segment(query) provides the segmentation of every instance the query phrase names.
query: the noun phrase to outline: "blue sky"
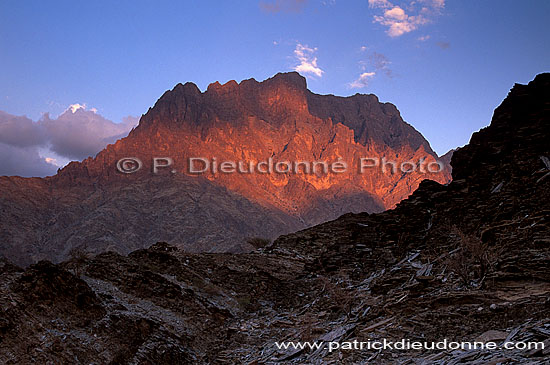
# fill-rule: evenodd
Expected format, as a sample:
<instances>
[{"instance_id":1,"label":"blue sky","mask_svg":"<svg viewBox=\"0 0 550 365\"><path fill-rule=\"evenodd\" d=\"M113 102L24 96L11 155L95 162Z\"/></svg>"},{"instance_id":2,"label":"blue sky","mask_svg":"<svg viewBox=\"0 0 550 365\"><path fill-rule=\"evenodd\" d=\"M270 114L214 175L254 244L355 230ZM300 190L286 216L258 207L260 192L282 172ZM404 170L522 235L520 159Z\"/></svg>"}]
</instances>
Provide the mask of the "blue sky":
<instances>
[{"instance_id":1,"label":"blue sky","mask_svg":"<svg viewBox=\"0 0 550 365\"><path fill-rule=\"evenodd\" d=\"M420 131L439 154L467 143L471 134L489 123L493 111L515 82L527 83L539 72L549 71L550 51L549 37L550 1L428 0L404 1L374 0L346 1L342 0L188 1L23 1L2 0L0 7L0 110L37 120L45 111L56 117L74 103L86 104L111 121L120 122L125 116L140 116L168 89L180 82L193 81L203 90L212 82L254 78L262 80L282 71L290 71L299 66L313 92L346 96L358 93L372 93L398 107L404 119Z\"/></svg>"}]
</instances>

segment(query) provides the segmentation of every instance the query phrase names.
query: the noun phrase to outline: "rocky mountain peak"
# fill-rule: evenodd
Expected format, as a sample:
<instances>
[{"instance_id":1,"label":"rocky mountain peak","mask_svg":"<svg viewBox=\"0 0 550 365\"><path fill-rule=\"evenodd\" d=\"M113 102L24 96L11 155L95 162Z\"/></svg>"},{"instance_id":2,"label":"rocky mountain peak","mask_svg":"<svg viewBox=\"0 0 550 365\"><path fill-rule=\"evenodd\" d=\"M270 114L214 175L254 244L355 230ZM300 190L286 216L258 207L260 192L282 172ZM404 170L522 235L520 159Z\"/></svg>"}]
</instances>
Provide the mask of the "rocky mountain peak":
<instances>
[{"instance_id":1,"label":"rocky mountain peak","mask_svg":"<svg viewBox=\"0 0 550 365\"><path fill-rule=\"evenodd\" d=\"M446 183L450 178L449 170L427 171L417 167L421 163L435 163L438 157L421 134L403 120L394 105L379 102L375 95L357 95L349 97L316 94L308 90L305 78L295 72L278 74L261 82L251 79L242 81L214 82L202 93L194 83L179 84L165 93L141 119L139 125L126 137L107 147L93 158L69 164L54 177L27 185L21 190L10 184L12 207L29 204L25 194L36 196L34 217L21 217L5 212L7 219L28 219L37 226L22 233L5 227L5 236L17 246L12 257L26 256L21 251L35 244L32 262L39 258L59 259L66 257L70 242L87 241L91 251L98 252L108 248L124 253L160 240L175 244L191 251L245 251L252 248L246 238L257 236L272 239L279 235L329 220L349 212L379 212L393 207L413 192L424 178ZM323 171L308 173L221 173L208 169L199 175L190 173L188 158L199 158L211 161L254 164L271 160L275 163L320 162L329 165L342 160L348 167L340 174ZM116 169L119 161L129 157L138 158L142 163L140 170L130 175ZM153 160L157 157L170 157L173 162L171 167L154 175ZM111 223L129 222L128 236L117 230L104 230ZM377 158L377 166L358 172L361 158ZM215 227L209 232L199 229L207 220ZM394 164L396 169L380 167L383 158ZM404 163L415 166L414 171L398 168Z\"/></svg>"},{"instance_id":2,"label":"rocky mountain peak","mask_svg":"<svg viewBox=\"0 0 550 365\"><path fill-rule=\"evenodd\" d=\"M153 125L161 125L171 128L184 126L209 125L212 121L212 117L216 117L221 120L234 122L244 120L249 115L257 115L266 120L273 120L280 114L285 115L292 113L298 115L307 112L307 105L306 92L308 92L305 78L296 72L279 73L269 79L259 82L254 79L248 79L237 83L234 79L222 84L218 81L209 84L205 92L201 92L194 83L178 84L172 90L166 91L156 103L143 117L140 123L142 129L147 129Z\"/></svg>"},{"instance_id":3,"label":"rocky mountain peak","mask_svg":"<svg viewBox=\"0 0 550 365\"><path fill-rule=\"evenodd\" d=\"M453 169L453 178L457 180L467 178L474 172L477 178L487 181L493 181L497 179L507 179L509 174L515 170L507 171L501 167L487 168L486 166L494 165L494 162L506 156L510 157L509 163L514 157L511 152L525 147L520 140L528 138L530 151L545 149L547 142L540 138L540 133L534 133L535 129L548 128L541 123L537 124L532 119L532 110L543 110L541 118L550 119L550 115L548 107L548 100L550 96L550 73L544 73L536 76L536 78L527 85L515 84L504 101L495 109L491 126L484 128L473 134L468 145L454 152L451 162Z\"/></svg>"},{"instance_id":4,"label":"rocky mountain peak","mask_svg":"<svg viewBox=\"0 0 550 365\"><path fill-rule=\"evenodd\" d=\"M473 136L470 143L453 154L457 179L446 185L425 179L414 193L391 210L378 214L347 214L326 223L281 236L272 242L258 238L252 241L257 250L247 253L191 253L164 241L140 250L142 236L191 238L205 244L221 229L226 236L262 223L263 232L288 215L270 215L262 221L263 211L219 187L198 179L168 178L130 180L89 191L84 187L49 186L43 179L0 179L2 196L1 222L20 231L39 231L41 221L64 235L62 249L75 244L103 244L104 252L93 256L74 249L70 260L57 264L42 261L23 270L0 258L0 363L100 363L211 364L242 363L449 364L548 363L550 356L550 226L549 215L550 187L549 136L550 78L545 74L526 86L517 86L495 112L491 125ZM21 244L23 254L39 254L55 250L46 231L41 229L39 253ZM281 341L335 345L339 348L280 347ZM26 241L10 232L2 231L0 244ZM332 204L319 204L320 195L311 194L307 198L317 200L319 212L335 208ZM126 245L131 254L121 255L112 251ZM338 149L359 145L349 138ZM305 186L308 182L292 180L288 185ZM121 232L118 236L100 233L107 231ZM254 182L266 189L266 180ZM88 218L78 225L79 214ZM299 154L297 147L289 145L288 149ZM274 134L262 134L262 142ZM58 192L53 200L42 199ZM278 192L265 189L264 195ZM445 343L456 344L444 350Z\"/></svg>"},{"instance_id":5,"label":"rocky mountain peak","mask_svg":"<svg viewBox=\"0 0 550 365\"><path fill-rule=\"evenodd\" d=\"M296 90L307 90L307 85L306 78L297 72L287 72L285 73L278 73L271 78L266 80L266 84L284 85L288 87L292 88Z\"/></svg>"}]
</instances>

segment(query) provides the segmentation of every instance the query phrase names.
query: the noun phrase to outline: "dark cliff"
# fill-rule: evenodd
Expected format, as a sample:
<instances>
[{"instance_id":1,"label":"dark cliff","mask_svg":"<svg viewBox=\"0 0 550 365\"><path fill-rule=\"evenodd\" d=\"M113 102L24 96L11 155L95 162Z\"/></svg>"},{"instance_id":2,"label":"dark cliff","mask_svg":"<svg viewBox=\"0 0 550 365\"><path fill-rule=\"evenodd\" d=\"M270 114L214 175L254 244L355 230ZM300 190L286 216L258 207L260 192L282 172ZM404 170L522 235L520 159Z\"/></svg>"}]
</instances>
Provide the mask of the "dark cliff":
<instances>
[{"instance_id":1,"label":"dark cliff","mask_svg":"<svg viewBox=\"0 0 550 365\"><path fill-rule=\"evenodd\" d=\"M163 242L125 256L109 252L92 257L78 256L58 266L43 262L24 270L0 261L0 361L7 363L44 362L111 363L362 363L428 363L433 364L548 363L550 356L550 221L550 164L547 143L550 133L550 74L543 74L527 85L516 85L496 112L490 126L472 136L471 143L453 155L454 179L448 186L425 180L411 197L398 204L396 208L379 214L348 214L333 221L278 238L274 243L249 254L188 254ZM279 349L274 342L291 341L343 342L364 341L440 341L445 338L451 341L491 341L500 346L504 341L545 343L545 348L480 350L377 350Z\"/></svg>"}]
</instances>

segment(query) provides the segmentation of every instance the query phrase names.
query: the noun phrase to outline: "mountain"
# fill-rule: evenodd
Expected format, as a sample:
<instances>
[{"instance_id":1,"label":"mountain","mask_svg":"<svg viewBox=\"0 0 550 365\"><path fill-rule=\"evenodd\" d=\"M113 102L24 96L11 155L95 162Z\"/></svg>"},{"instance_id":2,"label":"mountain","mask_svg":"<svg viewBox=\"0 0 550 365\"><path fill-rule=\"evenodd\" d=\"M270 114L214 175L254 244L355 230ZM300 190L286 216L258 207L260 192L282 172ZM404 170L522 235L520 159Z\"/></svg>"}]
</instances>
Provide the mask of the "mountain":
<instances>
[{"instance_id":1,"label":"mountain","mask_svg":"<svg viewBox=\"0 0 550 365\"><path fill-rule=\"evenodd\" d=\"M455 148L457 149L452 149L447 152L441 156L439 157L439 161L448 166L452 174L452 170L451 161L453 154L460 148Z\"/></svg>"},{"instance_id":2,"label":"mountain","mask_svg":"<svg viewBox=\"0 0 550 365\"><path fill-rule=\"evenodd\" d=\"M550 163L547 145L550 134L550 74L541 74L527 85L516 85L495 112L490 126L474 134L469 144L453 153L453 181L446 185L427 180L409 197L392 209L378 214L347 214L330 222L278 238L271 245L247 254L189 253L163 242L124 256L112 251L92 257L77 254L69 261L56 265L44 260L24 270L4 260L0 262L0 361L4 363L57 362L86 363L249 363L377 363L381 364L412 363L448 364L547 363L550 358L550 223ZM538 343L538 348L455 350L329 350L325 345L318 349L279 349L274 342L293 341L313 341L351 346L354 342L384 341L491 341L500 346L505 341Z\"/></svg>"},{"instance_id":3,"label":"mountain","mask_svg":"<svg viewBox=\"0 0 550 365\"><path fill-rule=\"evenodd\" d=\"M366 163L373 166L379 158L397 162L434 163L437 157L421 134L402 120L396 107L388 103L380 103L375 95L357 95L346 97L314 94L307 89L305 78L292 71L261 82L250 79L237 84L234 80L222 85L216 82L203 93L192 83L180 84L163 95L127 136L108 146L95 157L71 163L52 177L38 178L0 177L0 253L22 265L44 259L59 261L67 258L70 250L76 247L94 253L112 250L125 254L163 240L192 252L242 252L254 248L246 241L252 237L269 239L332 219L349 212L379 212L392 207L415 190L422 179L429 178L446 184L450 178L448 167L434 173L409 165L413 172L393 171L391 165L368 168L358 174L360 158L374 158ZM242 161L307 162L322 161L331 164L344 161L349 166L343 174L324 171L322 165L306 175L304 165L295 173L213 173L189 174L190 157L219 161ZM142 160L143 168L132 174L120 173L116 163L127 156ZM174 165L152 174L152 160L158 157L171 157Z\"/></svg>"}]
</instances>

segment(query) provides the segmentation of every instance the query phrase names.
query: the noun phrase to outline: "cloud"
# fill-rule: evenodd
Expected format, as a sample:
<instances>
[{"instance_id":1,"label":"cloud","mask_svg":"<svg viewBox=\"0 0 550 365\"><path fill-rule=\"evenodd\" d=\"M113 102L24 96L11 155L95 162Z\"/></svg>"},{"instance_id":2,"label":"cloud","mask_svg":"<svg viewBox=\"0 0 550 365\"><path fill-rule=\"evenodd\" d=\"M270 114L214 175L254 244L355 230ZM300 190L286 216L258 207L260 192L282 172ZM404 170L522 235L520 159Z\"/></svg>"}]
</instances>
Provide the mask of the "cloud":
<instances>
[{"instance_id":1,"label":"cloud","mask_svg":"<svg viewBox=\"0 0 550 365\"><path fill-rule=\"evenodd\" d=\"M441 42L437 42L436 45L442 49L446 49L450 48L450 44L449 42L439 41Z\"/></svg>"},{"instance_id":2,"label":"cloud","mask_svg":"<svg viewBox=\"0 0 550 365\"><path fill-rule=\"evenodd\" d=\"M298 13L303 11L303 9L307 2L307 0L276 0L271 2L259 1L259 7L264 11L270 13L277 13L281 12L290 13Z\"/></svg>"},{"instance_id":3,"label":"cloud","mask_svg":"<svg viewBox=\"0 0 550 365\"><path fill-rule=\"evenodd\" d=\"M371 63L377 71L381 71L385 73L387 77L392 77L393 75L392 71L389 67L391 63L391 61L383 54L375 52L373 52L369 55L369 59Z\"/></svg>"},{"instance_id":4,"label":"cloud","mask_svg":"<svg viewBox=\"0 0 550 365\"><path fill-rule=\"evenodd\" d=\"M115 123L104 118L93 110L87 110L85 104L73 104L57 118L53 119L46 113L37 123L24 116L16 116L0 111L0 151L2 158L0 164L0 175L43 176L54 174L56 169L69 160L81 160L89 156L93 156L107 145L127 135L130 130L137 124L138 119L133 117L125 117L122 123Z\"/></svg>"},{"instance_id":5,"label":"cloud","mask_svg":"<svg viewBox=\"0 0 550 365\"><path fill-rule=\"evenodd\" d=\"M11 145L4 143L0 143L0 154L3 158L0 158L0 175L29 177L42 176L50 176L56 173L58 167L53 164L47 162L45 158L41 157L36 146L22 147Z\"/></svg>"},{"instance_id":6,"label":"cloud","mask_svg":"<svg viewBox=\"0 0 550 365\"><path fill-rule=\"evenodd\" d=\"M432 0L431 2L434 8L439 9L443 9L445 5L445 0Z\"/></svg>"},{"instance_id":7,"label":"cloud","mask_svg":"<svg viewBox=\"0 0 550 365\"><path fill-rule=\"evenodd\" d=\"M57 159L49 157L46 157L44 158L45 162L46 162L55 166L59 166L58 161L57 163Z\"/></svg>"},{"instance_id":8,"label":"cloud","mask_svg":"<svg viewBox=\"0 0 550 365\"><path fill-rule=\"evenodd\" d=\"M387 0L368 0L369 7L374 8L387 8L392 7L392 4Z\"/></svg>"},{"instance_id":9,"label":"cloud","mask_svg":"<svg viewBox=\"0 0 550 365\"><path fill-rule=\"evenodd\" d=\"M387 34L391 37L398 37L406 33L412 32L417 29L419 25L425 24L428 21L422 16L408 16L403 9L397 6L385 11L383 16L374 16L374 21L388 27Z\"/></svg>"},{"instance_id":10,"label":"cloud","mask_svg":"<svg viewBox=\"0 0 550 365\"><path fill-rule=\"evenodd\" d=\"M313 56L317 52L317 48L310 48L306 45L298 43L294 52L297 59L300 63L293 69L302 74L310 74L314 75L318 77L322 77L324 71L318 67L317 62L317 57Z\"/></svg>"},{"instance_id":11,"label":"cloud","mask_svg":"<svg viewBox=\"0 0 550 365\"><path fill-rule=\"evenodd\" d=\"M16 116L0 111L0 143L8 144L17 147L27 147L46 144L47 139L43 127L25 116Z\"/></svg>"},{"instance_id":12,"label":"cloud","mask_svg":"<svg viewBox=\"0 0 550 365\"><path fill-rule=\"evenodd\" d=\"M363 71L374 68L374 71L384 73L388 77L393 77L393 72L390 67L391 61L383 54L375 52L369 52L364 60L359 61L360 69Z\"/></svg>"},{"instance_id":13,"label":"cloud","mask_svg":"<svg viewBox=\"0 0 550 365\"><path fill-rule=\"evenodd\" d=\"M382 11L382 15L373 15L373 22L381 24L387 27L386 33L393 38L398 37L411 32L417 29L421 26L430 23L435 16L440 15L445 5L445 0L430 0L408 1L405 6L395 5L387 0L369 0L369 7L375 9ZM406 13L403 7L407 9Z\"/></svg>"},{"instance_id":14,"label":"cloud","mask_svg":"<svg viewBox=\"0 0 550 365\"><path fill-rule=\"evenodd\" d=\"M370 79L375 76L376 72L363 72L357 79L350 83L349 82L349 87L353 89L358 88L362 88L367 87Z\"/></svg>"},{"instance_id":15,"label":"cloud","mask_svg":"<svg viewBox=\"0 0 550 365\"><path fill-rule=\"evenodd\" d=\"M86 104L81 104L78 103L70 105L68 109L66 110L70 110L73 114L77 111L81 109L86 109Z\"/></svg>"},{"instance_id":16,"label":"cloud","mask_svg":"<svg viewBox=\"0 0 550 365\"><path fill-rule=\"evenodd\" d=\"M420 41L423 42L428 40L432 37L429 35L424 35L426 36L421 36L416 39Z\"/></svg>"},{"instance_id":17,"label":"cloud","mask_svg":"<svg viewBox=\"0 0 550 365\"><path fill-rule=\"evenodd\" d=\"M74 112L70 108L55 119L51 119L48 114L44 115L39 122L46 130L50 144L50 149L58 155L72 159L81 160L89 156L93 156L108 144L114 142L119 138L127 134L136 123L135 119L128 119L120 123L115 123L104 118L99 114L80 108Z\"/></svg>"}]
</instances>

